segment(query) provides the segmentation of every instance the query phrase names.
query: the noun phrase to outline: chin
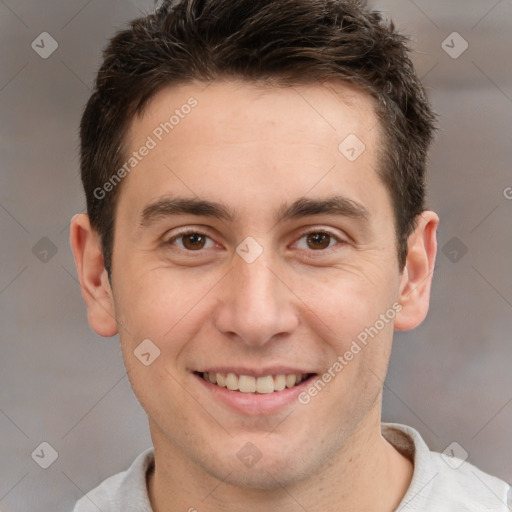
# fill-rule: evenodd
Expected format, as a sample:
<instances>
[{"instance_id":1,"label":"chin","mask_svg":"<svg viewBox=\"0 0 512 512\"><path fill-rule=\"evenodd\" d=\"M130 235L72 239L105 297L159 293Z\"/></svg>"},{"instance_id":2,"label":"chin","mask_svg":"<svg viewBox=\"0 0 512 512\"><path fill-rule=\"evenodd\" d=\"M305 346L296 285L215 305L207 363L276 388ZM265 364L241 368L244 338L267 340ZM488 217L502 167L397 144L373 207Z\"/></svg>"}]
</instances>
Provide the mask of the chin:
<instances>
[{"instance_id":1,"label":"chin","mask_svg":"<svg viewBox=\"0 0 512 512\"><path fill-rule=\"evenodd\" d=\"M304 440L288 438L288 443L279 436L272 440L267 437L269 433L265 433L259 440L255 436L231 439L230 446L221 447L217 446L217 452L210 451L210 458L205 461L204 454L196 453L196 462L207 473L226 484L242 488L258 490L267 490L280 489L284 486L292 485L317 473L325 463L326 455L322 457L322 446L310 446L312 440L308 442Z\"/></svg>"},{"instance_id":2,"label":"chin","mask_svg":"<svg viewBox=\"0 0 512 512\"><path fill-rule=\"evenodd\" d=\"M263 461L263 458L249 469L238 463L220 464L215 467L207 468L203 468L213 476L226 484L242 488L258 490L276 490L298 482L315 471L311 467L309 472L303 465L294 460L269 460Z\"/></svg>"}]
</instances>

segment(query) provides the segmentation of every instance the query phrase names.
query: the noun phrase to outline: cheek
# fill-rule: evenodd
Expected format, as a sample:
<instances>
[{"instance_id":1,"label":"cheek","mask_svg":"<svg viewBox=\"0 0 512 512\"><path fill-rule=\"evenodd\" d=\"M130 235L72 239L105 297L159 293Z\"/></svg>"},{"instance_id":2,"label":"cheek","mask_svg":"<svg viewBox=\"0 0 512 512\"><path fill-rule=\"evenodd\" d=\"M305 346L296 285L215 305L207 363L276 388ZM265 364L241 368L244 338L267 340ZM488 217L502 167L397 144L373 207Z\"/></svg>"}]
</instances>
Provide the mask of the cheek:
<instances>
[{"instance_id":1,"label":"cheek","mask_svg":"<svg viewBox=\"0 0 512 512\"><path fill-rule=\"evenodd\" d=\"M132 273L130 279L125 279L114 292L116 300L116 315L118 319L126 328L125 330L130 338L154 338L155 340L176 339L171 332L176 331L182 332L184 328L193 328L198 324L192 320L199 313L206 303L204 299L215 286L218 278L204 274L195 277L189 270L186 277L174 270L159 268L144 272Z\"/></svg>"},{"instance_id":2,"label":"cheek","mask_svg":"<svg viewBox=\"0 0 512 512\"><path fill-rule=\"evenodd\" d=\"M305 311L310 310L311 318L317 317L316 323L323 326L322 331L328 338L337 337L342 341L355 337L365 328L370 326L391 308L396 297L397 284L390 272L387 276L382 268L377 268L374 264L373 268L349 267L330 269L329 273L318 274L318 279L311 275L303 279L295 288L306 306Z\"/></svg>"},{"instance_id":3,"label":"cheek","mask_svg":"<svg viewBox=\"0 0 512 512\"><path fill-rule=\"evenodd\" d=\"M183 383L179 382L177 372L168 365L167 357L164 352L149 366L144 365L127 351L123 350L123 355L128 375L133 392L148 416L162 431L170 432L186 432L195 427L190 422L187 412L190 408L191 399ZM207 425L207 418L202 418L203 422ZM179 434L175 440L179 442Z\"/></svg>"},{"instance_id":4,"label":"cheek","mask_svg":"<svg viewBox=\"0 0 512 512\"><path fill-rule=\"evenodd\" d=\"M168 270L125 273L131 277L118 283L114 290L117 321L124 326L120 331L122 354L129 379L135 395L149 416L159 425L167 424L167 428L176 428L184 422L182 411L187 409L187 395L183 391L183 376L179 368L181 357L186 351L188 341L194 338L201 323L197 318L205 304L201 300L207 292L204 288L211 285L203 279L202 284L198 284L193 278L185 289L183 282Z\"/></svg>"},{"instance_id":5,"label":"cheek","mask_svg":"<svg viewBox=\"0 0 512 512\"><path fill-rule=\"evenodd\" d=\"M327 358L329 366L325 368L326 378L330 383L325 388L327 396L344 397L343 401L355 407L360 399L365 403L372 401L382 386L388 364L397 309L392 272L386 274L382 268L367 266L368 272L359 267L338 269L326 280L306 279L300 287L305 306L302 311L302 315L318 337L322 339L324 345L329 347Z\"/></svg>"}]
</instances>

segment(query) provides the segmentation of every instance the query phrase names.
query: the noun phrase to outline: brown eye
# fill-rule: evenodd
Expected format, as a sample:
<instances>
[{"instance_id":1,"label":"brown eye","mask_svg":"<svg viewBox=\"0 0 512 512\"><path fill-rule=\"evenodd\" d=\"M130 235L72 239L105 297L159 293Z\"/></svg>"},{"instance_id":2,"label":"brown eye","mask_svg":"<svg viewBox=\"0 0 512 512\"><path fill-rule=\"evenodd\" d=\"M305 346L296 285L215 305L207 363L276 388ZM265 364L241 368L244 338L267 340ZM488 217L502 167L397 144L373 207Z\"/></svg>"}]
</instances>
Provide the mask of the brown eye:
<instances>
[{"instance_id":1,"label":"brown eye","mask_svg":"<svg viewBox=\"0 0 512 512\"><path fill-rule=\"evenodd\" d=\"M314 250L325 249L329 247L331 239L331 235L323 232L319 232L317 233L311 233L307 235L307 241L308 247Z\"/></svg>"},{"instance_id":2,"label":"brown eye","mask_svg":"<svg viewBox=\"0 0 512 512\"><path fill-rule=\"evenodd\" d=\"M182 249L189 251L199 251L206 248L211 247L214 245L213 241L206 235L202 233L193 231L183 233L179 234L171 238L167 243L171 245L176 245ZM207 246L208 242L211 245Z\"/></svg>"},{"instance_id":3,"label":"brown eye","mask_svg":"<svg viewBox=\"0 0 512 512\"><path fill-rule=\"evenodd\" d=\"M303 234L295 243L295 248L299 249L302 251L311 251L319 253L318 256L329 253L332 250L340 249L347 244L346 240L342 237L328 231L320 230L310 231Z\"/></svg>"},{"instance_id":4,"label":"brown eye","mask_svg":"<svg viewBox=\"0 0 512 512\"><path fill-rule=\"evenodd\" d=\"M183 244L186 249L193 250L202 249L205 244L205 237L198 233L189 234L183 235Z\"/></svg>"}]
</instances>

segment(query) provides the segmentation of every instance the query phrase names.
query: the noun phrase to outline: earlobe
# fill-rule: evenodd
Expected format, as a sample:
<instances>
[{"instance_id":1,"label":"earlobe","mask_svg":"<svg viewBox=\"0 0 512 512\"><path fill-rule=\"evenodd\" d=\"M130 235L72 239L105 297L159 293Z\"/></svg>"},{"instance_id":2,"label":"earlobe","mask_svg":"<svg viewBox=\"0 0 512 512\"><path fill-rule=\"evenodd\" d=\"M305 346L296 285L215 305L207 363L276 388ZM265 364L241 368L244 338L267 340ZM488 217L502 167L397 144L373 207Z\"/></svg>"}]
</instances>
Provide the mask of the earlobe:
<instances>
[{"instance_id":1,"label":"earlobe","mask_svg":"<svg viewBox=\"0 0 512 512\"><path fill-rule=\"evenodd\" d=\"M70 232L70 240L81 288L82 294L87 306L89 323L92 329L101 336L108 337L114 336L118 331L111 288L104 265L102 250L98 235L91 227L88 216L84 214L78 214L72 218Z\"/></svg>"},{"instance_id":2,"label":"earlobe","mask_svg":"<svg viewBox=\"0 0 512 512\"><path fill-rule=\"evenodd\" d=\"M431 286L437 250L436 230L440 219L434 211L424 211L417 218L417 227L409 237L408 242L408 253L400 284L399 299L402 309L395 319L395 328L399 330L410 330L420 325L426 317L429 307Z\"/></svg>"}]
</instances>

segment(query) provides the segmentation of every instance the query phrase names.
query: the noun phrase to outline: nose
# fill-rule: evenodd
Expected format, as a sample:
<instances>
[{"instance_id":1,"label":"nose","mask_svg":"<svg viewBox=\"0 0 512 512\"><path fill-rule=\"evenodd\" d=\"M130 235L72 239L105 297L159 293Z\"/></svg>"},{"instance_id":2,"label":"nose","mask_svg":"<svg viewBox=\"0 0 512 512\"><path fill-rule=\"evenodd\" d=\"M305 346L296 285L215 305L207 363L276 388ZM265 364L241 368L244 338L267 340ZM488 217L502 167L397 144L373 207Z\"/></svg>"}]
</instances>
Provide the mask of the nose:
<instances>
[{"instance_id":1,"label":"nose","mask_svg":"<svg viewBox=\"0 0 512 512\"><path fill-rule=\"evenodd\" d=\"M287 287L279 273L278 267L264 252L254 262L248 263L237 256L232 269L223 281L222 287L219 291L218 302L214 316L215 327L225 335L251 346L263 346L275 338L287 335L294 331L299 323L297 310L294 306L294 293Z\"/></svg>"}]
</instances>

